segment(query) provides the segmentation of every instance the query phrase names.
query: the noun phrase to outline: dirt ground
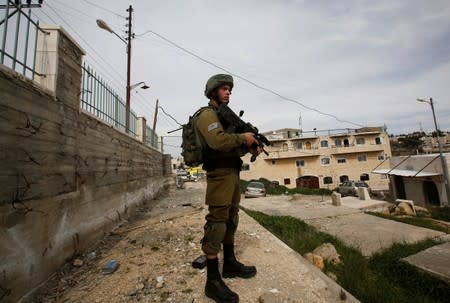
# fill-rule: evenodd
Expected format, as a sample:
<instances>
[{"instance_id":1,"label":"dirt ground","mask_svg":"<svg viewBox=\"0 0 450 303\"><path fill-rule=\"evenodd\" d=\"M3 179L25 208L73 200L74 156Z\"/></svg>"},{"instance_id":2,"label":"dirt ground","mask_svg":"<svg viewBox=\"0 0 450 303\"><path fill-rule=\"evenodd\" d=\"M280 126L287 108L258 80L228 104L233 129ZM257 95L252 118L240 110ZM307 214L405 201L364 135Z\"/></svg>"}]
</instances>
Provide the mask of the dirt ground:
<instances>
[{"instance_id":1,"label":"dirt ground","mask_svg":"<svg viewBox=\"0 0 450 303\"><path fill-rule=\"evenodd\" d=\"M141 205L129 219L82 256L78 256L66 264L25 302L147 302L196 302L201 303L214 302L204 296L204 285L206 278L206 271L192 268L191 263L196 257L202 254L200 240L203 234L204 217L206 213L204 206L205 182L190 182L185 184L185 189L171 189L165 195ZM244 263L258 266L258 274L250 279L224 279L228 286L239 294L241 302L340 302L343 290L330 279L242 212L240 227L236 236L237 247L236 256ZM108 260L119 260L120 265L114 273L107 275L101 274L101 270ZM357 302L352 296L347 293L347 302ZM309 196L308 199L320 199Z\"/></svg>"}]
</instances>

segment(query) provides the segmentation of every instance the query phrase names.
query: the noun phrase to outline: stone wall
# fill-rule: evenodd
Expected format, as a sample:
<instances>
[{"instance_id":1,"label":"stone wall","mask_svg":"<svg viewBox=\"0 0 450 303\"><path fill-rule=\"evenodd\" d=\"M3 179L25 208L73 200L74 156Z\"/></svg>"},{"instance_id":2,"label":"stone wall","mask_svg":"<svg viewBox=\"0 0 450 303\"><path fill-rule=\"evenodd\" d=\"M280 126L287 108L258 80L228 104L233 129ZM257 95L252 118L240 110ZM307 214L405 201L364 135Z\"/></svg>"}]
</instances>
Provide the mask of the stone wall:
<instances>
[{"instance_id":1,"label":"stone wall","mask_svg":"<svg viewBox=\"0 0 450 303\"><path fill-rule=\"evenodd\" d=\"M80 72L76 67L80 67L82 52L62 30L54 29L59 36L56 40L58 44L55 57L60 67L49 86L44 87L0 65L0 201L0 302L15 302L44 281L67 260L89 247L126 217L130 210L143 201L153 199L170 181L170 157L117 130L79 109Z\"/></svg>"}]
</instances>

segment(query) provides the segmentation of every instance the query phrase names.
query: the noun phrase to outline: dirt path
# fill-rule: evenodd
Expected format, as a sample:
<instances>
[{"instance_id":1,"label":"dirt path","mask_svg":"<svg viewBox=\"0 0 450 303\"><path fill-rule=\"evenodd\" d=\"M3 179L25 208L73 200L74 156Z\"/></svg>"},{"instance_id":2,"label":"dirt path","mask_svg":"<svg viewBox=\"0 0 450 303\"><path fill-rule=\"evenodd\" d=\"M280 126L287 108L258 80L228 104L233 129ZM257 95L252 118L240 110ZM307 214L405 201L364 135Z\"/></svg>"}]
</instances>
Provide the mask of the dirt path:
<instances>
[{"instance_id":1,"label":"dirt path","mask_svg":"<svg viewBox=\"0 0 450 303\"><path fill-rule=\"evenodd\" d=\"M88 302L187 302L206 303L214 302L204 296L205 270L192 269L191 263L194 258L202 254L200 244L206 211L203 207L204 203L205 184L199 183L186 183L186 189L182 190L173 189L165 196L147 203L141 207L130 219L104 239L95 248L79 258L83 263L80 267L73 266L73 261L68 263L31 298L27 302L71 302L75 303ZM294 303L307 302L341 302L343 294L346 302L358 302L333 281L242 212L240 225L237 235L237 257L244 263L256 265L259 274L250 279L226 279L226 284L240 295L240 302ZM113 273L105 276L101 272L102 266L111 259L119 260L121 266Z\"/></svg>"}]
</instances>

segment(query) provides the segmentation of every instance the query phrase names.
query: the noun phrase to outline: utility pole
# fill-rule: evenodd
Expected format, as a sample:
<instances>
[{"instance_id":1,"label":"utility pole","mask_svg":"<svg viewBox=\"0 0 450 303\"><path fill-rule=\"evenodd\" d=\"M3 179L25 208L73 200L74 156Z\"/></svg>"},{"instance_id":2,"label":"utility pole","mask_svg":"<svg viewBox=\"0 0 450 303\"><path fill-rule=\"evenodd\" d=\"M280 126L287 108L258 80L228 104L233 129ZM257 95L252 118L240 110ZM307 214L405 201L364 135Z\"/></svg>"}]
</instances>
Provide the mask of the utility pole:
<instances>
[{"instance_id":1,"label":"utility pole","mask_svg":"<svg viewBox=\"0 0 450 303\"><path fill-rule=\"evenodd\" d=\"M447 205L450 205L450 188L448 172L447 163L446 159L443 154L439 136L439 132L436 119L433 101L431 97L429 101L428 101L421 99L417 99L418 102L422 102L429 103L431 107L432 111L433 117L436 133L438 145L440 156L443 173L445 189L446 189L447 203Z\"/></svg>"},{"instance_id":2,"label":"utility pole","mask_svg":"<svg viewBox=\"0 0 450 303\"><path fill-rule=\"evenodd\" d=\"M159 99L156 100L156 105L155 110L153 124L153 129L152 127L153 133L152 139L151 141L153 146L155 146L155 142L154 141L156 138L156 126L157 118L159 103Z\"/></svg>"},{"instance_id":3,"label":"utility pole","mask_svg":"<svg viewBox=\"0 0 450 303\"><path fill-rule=\"evenodd\" d=\"M131 4L127 10L128 14L128 30L127 32L128 36L126 40L127 40L127 76L126 99L126 119L125 124L126 132L129 133L130 131L130 116L131 90L131 86L130 81L131 83L131 39L135 36L132 32L132 15L133 9Z\"/></svg>"}]
</instances>

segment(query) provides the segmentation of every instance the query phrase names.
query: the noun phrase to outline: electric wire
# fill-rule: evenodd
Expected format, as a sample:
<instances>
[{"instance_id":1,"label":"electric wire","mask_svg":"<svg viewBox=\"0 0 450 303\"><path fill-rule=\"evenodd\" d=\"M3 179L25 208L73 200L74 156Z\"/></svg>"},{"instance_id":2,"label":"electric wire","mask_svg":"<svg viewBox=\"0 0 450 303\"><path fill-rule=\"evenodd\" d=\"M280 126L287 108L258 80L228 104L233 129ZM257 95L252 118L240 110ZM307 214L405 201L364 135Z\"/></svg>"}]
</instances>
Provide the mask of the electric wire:
<instances>
[{"instance_id":1,"label":"electric wire","mask_svg":"<svg viewBox=\"0 0 450 303\"><path fill-rule=\"evenodd\" d=\"M125 85L121 84L125 81L121 74L116 71L110 64L103 59L93 47L91 47L89 43L82 38L81 38L79 34L75 31L75 34L82 39L86 44L89 49L93 50L96 55L103 61L110 66L110 69L106 68L98 61L92 56L92 61L96 64L99 69L104 71L110 78L115 85L113 85L114 87L117 91L121 91ZM42 13L50 19L53 23L57 24L57 22L49 15L43 10L41 10ZM124 80L122 81L119 80L110 73L111 69L118 75ZM59 18L73 30L73 28L69 26L60 15L56 13ZM52 7L51 7L47 4L48 7L52 9ZM37 16L38 18L40 17L35 14L33 15Z\"/></svg>"},{"instance_id":2,"label":"electric wire","mask_svg":"<svg viewBox=\"0 0 450 303\"><path fill-rule=\"evenodd\" d=\"M96 21L98 18L88 14L78 9L63 2L59 0L52 0L50 1L54 1L60 5L63 5L65 9L66 8L67 8L73 11L90 19L89 21L92 20ZM75 16L72 14L59 8L57 9L61 12L63 12L76 18L80 18L79 16ZM114 25L111 25L109 22L108 24L109 26L117 31L122 31L121 29ZM85 18L84 20L89 20Z\"/></svg>"},{"instance_id":3,"label":"electric wire","mask_svg":"<svg viewBox=\"0 0 450 303\"><path fill-rule=\"evenodd\" d=\"M99 5L86 0L82 0L85 2L90 5L94 6L98 8L114 15L125 19L128 17L124 16L123 16L113 11Z\"/></svg>"},{"instance_id":4,"label":"electric wire","mask_svg":"<svg viewBox=\"0 0 450 303\"><path fill-rule=\"evenodd\" d=\"M136 35L136 37L142 36L148 33L151 33L174 46L175 47L202 61L223 71L233 76L242 80L259 89L270 93L286 101L294 103L306 109L319 113L319 114L333 118L339 122L351 124L360 127L365 127L363 125L346 120L341 119L333 114L327 113L307 105L306 105L299 101L288 97L286 97L275 91L269 88L267 88L256 83L231 71L216 64L198 55L174 42L160 34L155 32L152 30L148 30L140 34Z\"/></svg>"},{"instance_id":5,"label":"electric wire","mask_svg":"<svg viewBox=\"0 0 450 303\"><path fill-rule=\"evenodd\" d=\"M160 108L163 112L163 113L169 117L174 121L180 126L182 126L182 124L181 124L171 115L166 112L163 107L159 106L157 107Z\"/></svg>"},{"instance_id":6,"label":"electric wire","mask_svg":"<svg viewBox=\"0 0 450 303\"><path fill-rule=\"evenodd\" d=\"M136 112L136 107L142 107L144 112L148 116L152 116L154 112L149 106L143 96L137 94L137 98L140 102L138 106L133 106ZM169 119L164 116L158 121L164 126L168 129L173 128L173 125ZM66 23L61 15L56 12L57 9L62 12L67 14L67 12L58 9L47 4L59 18L65 23L73 30L75 30ZM117 79L113 77L113 83L116 84L112 86L117 90L121 91L123 85ZM44 11L42 9L41 12L54 23L57 24L56 20ZM96 64L103 70L107 71L107 69L102 66L99 62L93 59ZM87 41L83 40L88 46L92 49ZM43 19L36 15L38 14L34 15L40 19ZM166 112L164 113L170 116L172 116ZM77 32L74 33L80 36Z\"/></svg>"},{"instance_id":7,"label":"electric wire","mask_svg":"<svg viewBox=\"0 0 450 303\"><path fill-rule=\"evenodd\" d=\"M140 95L138 95L136 96L144 102L140 103L140 106L144 108L144 112L148 115L148 114L153 115L153 110L149 108L146 104L147 104ZM167 123L167 121L170 121L166 119L168 118L164 118L164 122L163 124L168 128L172 128L172 125L171 127L170 123ZM116 78L115 84L119 87L115 86L115 89L122 90L122 88L119 89L117 88L122 86ZM52 8L51 6L47 5L48 6L53 10L62 21L64 21L64 20L60 15L55 12L56 8ZM50 16L46 14L54 23L56 23ZM88 43L84 40L82 40L86 43ZM132 106L135 108L136 110L136 106ZM76 34L79 36L79 35L77 32ZM74 29L72 28L71 28L72 30ZM117 73L117 74L121 75L118 73Z\"/></svg>"},{"instance_id":8,"label":"electric wire","mask_svg":"<svg viewBox=\"0 0 450 303\"><path fill-rule=\"evenodd\" d=\"M88 48L89 48L106 64L111 68L114 73L115 73L120 77L124 79L122 75L118 72L115 69L111 64L104 59L102 55L97 52L90 44L90 43L85 40L68 22L66 22L64 18L51 6L47 4L47 8L48 6L61 20L64 23L84 42Z\"/></svg>"}]
</instances>

